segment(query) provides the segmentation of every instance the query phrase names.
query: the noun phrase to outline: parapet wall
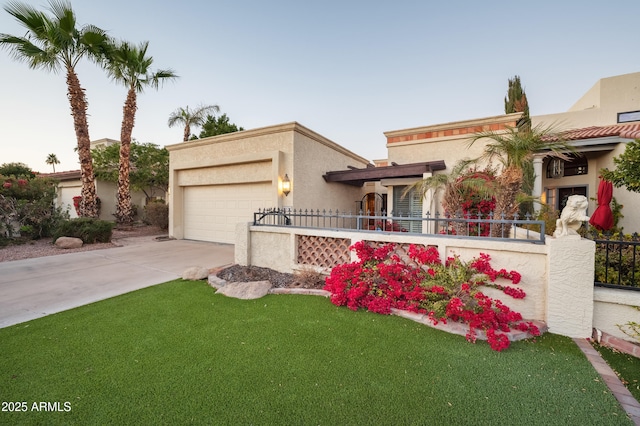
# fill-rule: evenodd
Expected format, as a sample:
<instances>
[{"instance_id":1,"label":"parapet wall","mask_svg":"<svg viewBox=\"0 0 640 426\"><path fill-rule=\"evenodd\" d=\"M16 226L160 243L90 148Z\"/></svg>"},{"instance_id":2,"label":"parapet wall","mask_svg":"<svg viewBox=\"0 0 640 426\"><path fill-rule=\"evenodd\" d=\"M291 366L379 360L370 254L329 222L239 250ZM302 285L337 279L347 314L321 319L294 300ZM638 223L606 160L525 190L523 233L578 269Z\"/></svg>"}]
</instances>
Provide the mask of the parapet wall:
<instances>
[{"instance_id":1,"label":"parapet wall","mask_svg":"<svg viewBox=\"0 0 640 426\"><path fill-rule=\"evenodd\" d=\"M640 292L594 288L594 268L595 242L577 237L547 238L545 244L535 244L528 242L469 239L458 237L431 235L411 235L397 232L355 231L268 226L256 226L246 223L239 223L236 230L235 262L241 265L251 265L270 268L282 272L290 273L300 269L311 268L327 272L336 265L357 260L355 254L349 250L350 246L360 241L395 243L403 250L414 244L437 247L442 259L457 254L464 262L485 253L491 256L493 266L497 269L515 270L523 276L519 286L528 294L524 299L516 300L499 293L501 300L511 308L521 313L525 319L542 321L546 323L550 332L574 338L589 338L592 334L592 329L596 328L618 337L630 339L615 325L629 321L640 322L640 311L632 306L640 306ZM489 296L494 296L493 289L486 289Z\"/></svg>"}]
</instances>

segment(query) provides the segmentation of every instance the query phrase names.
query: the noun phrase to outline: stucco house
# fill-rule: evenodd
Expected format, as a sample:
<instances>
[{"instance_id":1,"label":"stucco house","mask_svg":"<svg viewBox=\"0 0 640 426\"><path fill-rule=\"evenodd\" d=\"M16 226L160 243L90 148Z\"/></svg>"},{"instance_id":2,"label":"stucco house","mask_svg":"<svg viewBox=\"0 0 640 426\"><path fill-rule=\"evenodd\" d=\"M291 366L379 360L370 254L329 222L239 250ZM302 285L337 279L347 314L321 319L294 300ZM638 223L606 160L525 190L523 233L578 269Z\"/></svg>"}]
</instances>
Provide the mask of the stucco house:
<instances>
[{"instance_id":1,"label":"stucco house","mask_svg":"<svg viewBox=\"0 0 640 426\"><path fill-rule=\"evenodd\" d=\"M250 130L167 146L170 153L170 188L168 196L170 211L169 234L177 238L233 243L235 223L252 221L254 212L259 208L338 209L342 211L401 212L417 216L440 211L439 194L422 195L405 191L412 183L436 173L448 173L459 159L480 157L485 145L482 140L469 147L469 141L476 132L488 130L498 131L515 126L522 114L517 113L389 131L385 133L388 158L371 162L298 123L291 123ZM640 137L640 72L599 80L568 112L532 117L533 124L557 125L559 129L570 130L567 135L581 155L568 162L553 161L541 154L533 161L537 176L533 192L554 209L561 209L568 195L579 194L595 199L601 167L613 167L613 158L625 150L626 143ZM638 231L634 214L640 206L640 197L623 189L616 188L613 196L624 206L622 226L628 231ZM281 190L284 179L290 182L291 190L287 195ZM406 225L419 227L410 231L421 232L420 223ZM589 211L595 210L596 202L591 200Z\"/></svg>"},{"instance_id":2,"label":"stucco house","mask_svg":"<svg viewBox=\"0 0 640 426\"><path fill-rule=\"evenodd\" d=\"M235 223L253 221L253 215L258 209L277 207L313 208L354 209L354 202L362 197L362 188L356 186L328 183L321 176L333 167L344 168L352 167L365 168L370 163L365 159L296 122L238 132L167 146L170 156L170 176L168 198L170 208L169 231L173 237L227 243L235 243ZM291 190L285 194L282 186L287 180Z\"/></svg>"}]
</instances>

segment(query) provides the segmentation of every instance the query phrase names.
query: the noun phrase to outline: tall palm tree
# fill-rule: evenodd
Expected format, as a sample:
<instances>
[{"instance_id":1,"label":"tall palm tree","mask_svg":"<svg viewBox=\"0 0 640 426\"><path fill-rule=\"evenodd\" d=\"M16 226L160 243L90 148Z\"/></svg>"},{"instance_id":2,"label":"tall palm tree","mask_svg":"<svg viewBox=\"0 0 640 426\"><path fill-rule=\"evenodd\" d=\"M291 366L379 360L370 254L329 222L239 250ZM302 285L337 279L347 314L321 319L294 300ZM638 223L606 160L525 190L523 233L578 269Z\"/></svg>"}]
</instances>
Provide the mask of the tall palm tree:
<instances>
[{"instance_id":1,"label":"tall palm tree","mask_svg":"<svg viewBox=\"0 0 640 426\"><path fill-rule=\"evenodd\" d=\"M510 219L518 212L519 206L518 197L521 192L526 171L531 167L534 154L541 154L565 160L569 159L568 153L575 153L575 149L564 139L555 125L544 126L538 125L526 131L520 131L515 127L507 127L505 131L487 131L476 133L470 142L469 146L481 140L489 140L485 147L481 158L491 162L496 158L502 166L502 171L497 178L496 207L493 216L497 219L504 217ZM508 227L495 226L493 236L499 236L508 231Z\"/></svg>"},{"instance_id":2,"label":"tall palm tree","mask_svg":"<svg viewBox=\"0 0 640 426\"><path fill-rule=\"evenodd\" d=\"M219 112L219 106L215 105L203 105L201 106L197 106L194 110L190 110L188 105L185 109L181 107L172 112L168 120L168 126L172 127L177 124L184 125L184 137L183 141L188 141L191 134L191 126L202 126L207 119L207 115L213 112Z\"/></svg>"},{"instance_id":3,"label":"tall palm tree","mask_svg":"<svg viewBox=\"0 0 640 426\"><path fill-rule=\"evenodd\" d=\"M102 51L107 40L106 32L89 24L78 29L75 14L69 2L64 0L50 0L48 10L51 14L47 14L29 5L17 2L10 2L4 7L5 11L14 17L27 31L26 36L16 36L0 33L0 46L7 48L15 59L26 62L30 68L56 72L62 69L66 72L67 93L74 122L81 173L82 184L80 210L80 216L97 217L98 210L94 177L91 158L90 143L87 120L87 102L84 90L81 85L75 69L80 60L84 58L95 59Z\"/></svg>"},{"instance_id":4,"label":"tall palm tree","mask_svg":"<svg viewBox=\"0 0 640 426\"><path fill-rule=\"evenodd\" d=\"M55 165L60 163L56 155L57 154L52 153L48 155L45 162L49 165L52 165L53 169L53 173L55 173Z\"/></svg>"},{"instance_id":5,"label":"tall palm tree","mask_svg":"<svg viewBox=\"0 0 640 426\"><path fill-rule=\"evenodd\" d=\"M130 157L131 137L135 121L135 116L137 108L137 94L143 92L145 87L158 88L163 81L177 78L176 74L170 69L151 71L153 60L152 56L147 56L149 42L142 42L137 46L125 41L117 42L113 41L106 55L104 66L110 77L116 82L124 85L128 90L123 109L123 117L121 127L117 203L115 216L118 223L129 224L133 221L134 214L131 203L130 182L129 176L130 172Z\"/></svg>"}]
</instances>

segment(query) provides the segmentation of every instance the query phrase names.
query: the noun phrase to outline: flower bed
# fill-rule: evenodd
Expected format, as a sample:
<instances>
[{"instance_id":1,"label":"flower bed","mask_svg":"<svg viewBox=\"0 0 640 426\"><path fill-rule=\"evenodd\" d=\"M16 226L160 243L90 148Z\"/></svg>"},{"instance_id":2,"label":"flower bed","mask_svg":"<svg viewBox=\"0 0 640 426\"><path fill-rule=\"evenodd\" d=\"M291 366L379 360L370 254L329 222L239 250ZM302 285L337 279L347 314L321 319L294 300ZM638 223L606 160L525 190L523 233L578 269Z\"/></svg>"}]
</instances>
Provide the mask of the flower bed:
<instances>
[{"instance_id":1,"label":"flower bed","mask_svg":"<svg viewBox=\"0 0 640 426\"><path fill-rule=\"evenodd\" d=\"M449 257L443 264L436 248L411 245L408 252L409 261L403 261L394 251L396 246L390 243L375 249L362 240L351 247L358 254L359 261L334 267L323 288L330 292L332 303L355 310L362 308L381 314L390 314L392 308L400 309L427 315L433 323L456 321L468 324L467 340L476 342L476 330L483 330L492 349L501 351L509 347L510 342L506 334L513 328L536 336L540 334L539 330L532 322L523 322L521 314L513 311L501 301L484 295L480 290L481 286L492 287L499 290L513 298L522 299L526 294L521 288L512 286L519 284L521 277L517 271L495 270L490 263L490 256L483 253L477 258L466 264L457 257Z\"/></svg>"}]
</instances>

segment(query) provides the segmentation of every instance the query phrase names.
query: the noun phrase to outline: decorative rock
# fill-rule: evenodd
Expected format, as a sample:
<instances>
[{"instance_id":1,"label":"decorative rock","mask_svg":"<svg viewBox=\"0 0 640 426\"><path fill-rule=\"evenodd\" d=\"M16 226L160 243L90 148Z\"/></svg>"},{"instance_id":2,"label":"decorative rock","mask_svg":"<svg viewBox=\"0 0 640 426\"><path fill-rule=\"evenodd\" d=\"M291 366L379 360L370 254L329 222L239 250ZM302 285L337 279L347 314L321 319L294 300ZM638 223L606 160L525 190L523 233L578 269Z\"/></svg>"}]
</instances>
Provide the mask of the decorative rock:
<instances>
[{"instance_id":1,"label":"decorative rock","mask_svg":"<svg viewBox=\"0 0 640 426\"><path fill-rule=\"evenodd\" d=\"M208 277L208 281L209 285L217 290L221 288L226 285L226 281L218 277L214 274L210 274Z\"/></svg>"},{"instance_id":2,"label":"decorative rock","mask_svg":"<svg viewBox=\"0 0 640 426\"><path fill-rule=\"evenodd\" d=\"M230 297L247 300L260 298L268 294L272 286L272 284L268 281L255 281L253 282L231 282L218 289L217 293Z\"/></svg>"},{"instance_id":3,"label":"decorative rock","mask_svg":"<svg viewBox=\"0 0 640 426\"><path fill-rule=\"evenodd\" d=\"M182 275L182 279L187 280L199 280L206 279L209 275L209 270L205 268L201 267L190 267L184 271Z\"/></svg>"},{"instance_id":4,"label":"decorative rock","mask_svg":"<svg viewBox=\"0 0 640 426\"><path fill-rule=\"evenodd\" d=\"M57 248L66 249L70 249L79 248L83 246L83 242L81 239L72 237L60 237L56 239L55 245Z\"/></svg>"}]
</instances>

